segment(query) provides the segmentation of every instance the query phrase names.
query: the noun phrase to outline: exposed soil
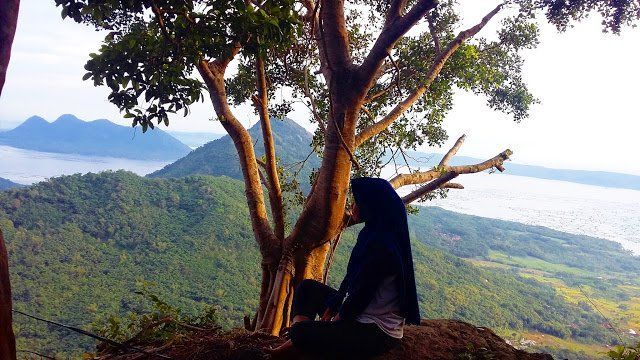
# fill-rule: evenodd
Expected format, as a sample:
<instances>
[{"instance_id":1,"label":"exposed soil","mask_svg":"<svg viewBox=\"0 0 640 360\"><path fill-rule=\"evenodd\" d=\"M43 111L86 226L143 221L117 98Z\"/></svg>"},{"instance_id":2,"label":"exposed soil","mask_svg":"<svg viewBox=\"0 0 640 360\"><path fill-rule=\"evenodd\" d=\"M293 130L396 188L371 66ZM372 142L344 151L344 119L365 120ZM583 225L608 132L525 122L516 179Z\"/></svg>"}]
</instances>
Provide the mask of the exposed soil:
<instances>
[{"instance_id":1,"label":"exposed soil","mask_svg":"<svg viewBox=\"0 0 640 360\"><path fill-rule=\"evenodd\" d=\"M532 354L515 349L489 329L477 327L470 324L454 320L424 320L420 326L407 326L401 346L378 358L387 360L448 359L457 360L464 359L553 360L552 356L545 354ZM283 339L260 333L252 333L242 330L235 330L228 332L195 332L187 338L177 339L169 344L157 344L153 346L142 346L148 353L110 354L102 354L99 359L131 360L136 359L162 359L149 353L162 354L176 360L237 360L270 359L265 349L272 348L282 343Z\"/></svg>"}]
</instances>

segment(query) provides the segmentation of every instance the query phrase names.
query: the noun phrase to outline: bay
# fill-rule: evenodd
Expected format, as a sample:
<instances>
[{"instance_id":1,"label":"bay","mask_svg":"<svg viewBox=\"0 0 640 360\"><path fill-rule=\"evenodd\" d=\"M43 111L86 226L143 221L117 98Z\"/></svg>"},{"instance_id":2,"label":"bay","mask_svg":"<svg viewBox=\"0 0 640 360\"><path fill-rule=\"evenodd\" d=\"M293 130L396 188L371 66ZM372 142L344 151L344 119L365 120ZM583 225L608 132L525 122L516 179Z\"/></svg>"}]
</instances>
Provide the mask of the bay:
<instances>
[{"instance_id":1,"label":"bay","mask_svg":"<svg viewBox=\"0 0 640 360\"><path fill-rule=\"evenodd\" d=\"M617 242L635 254L640 256L640 191L587 185L555 180L548 180L502 174L481 173L461 176L454 181L464 184L465 190L449 190L447 198L429 201L422 204L428 206L437 206L460 213L542 226L565 232L601 238Z\"/></svg>"},{"instance_id":2,"label":"bay","mask_svg":"<svg viewBox=\"0 0 640 360\"><path fill-rule=\"evenodd\" d=\"M150 161L105 157L89 156L70 154L49 153L15 148L0 145L0 176L18 183L27 185L61 175L69 175L79 173L98 172L108 170L115 170L124 169L140 175L145 175L161 168L172 161Z\"/></svg>"}]
</instances>

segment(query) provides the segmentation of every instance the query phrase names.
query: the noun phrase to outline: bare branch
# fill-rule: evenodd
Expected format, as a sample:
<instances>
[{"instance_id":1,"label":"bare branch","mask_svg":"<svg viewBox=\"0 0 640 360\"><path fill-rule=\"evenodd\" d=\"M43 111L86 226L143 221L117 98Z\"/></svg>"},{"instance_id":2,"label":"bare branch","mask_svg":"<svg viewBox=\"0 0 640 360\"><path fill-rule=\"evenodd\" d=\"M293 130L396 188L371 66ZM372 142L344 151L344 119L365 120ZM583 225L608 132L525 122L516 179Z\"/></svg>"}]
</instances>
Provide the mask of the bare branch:
<instances>
[{"instance_id":1,"label":"bare branch","mask_svg":"<svg viewBox=\"0 0 640 360\"><path fill-rule=\"evenodd\" d=\"M395 189L408 185L424 183L440 177L443 172L454 172L458 174L465 174L476 173L493 168L505 168L501 165L513 154L511 150L508 149L490 159L480 163L471 165L453 166L446 166L422 172L416 172L408 174L399 174L389 181Z\"/></svg>"},{"instance_id":2,"label":"bare branch","mask_svg":"<svg viewBox=\"0 0 640 360\"><path fill-rule=\"evenodd\" d=\"M439 177L442 173L441 171L434 169L428 171L409 173L411 174L398 174L389 181L394 188L397 189L403 186L424 183L430 181Z\"/></svg>"},{"instance_id":3,"label":"bare branch","mask_svg":"<svg viewBox=\"0 0 640 360\"><path fill-rule=\"evenodd\" d=\"M396 189L408 185L425 183L441 177L445 173L450 172L454 172L458 174L464 174L475 173L494 168L500 171L504 171L503 163L512 155L512 151L508 149L492 158L477 164L458 166L449 166L448 163L457 152L464 142L467 137L463 134L443 157L438 166L428 171L416 172L405 174L398 174L389 181L392 186Z\"/></svg>"},{"instance_id":4,"label":"bare branch","mask_svg":"<svg viewBox=\"0 0 640 360\"><path fill-rule=\"evenodd\" d=\"M508 149L492 158L480 163L472 165L450 166L446 167L448 171L453 171L459 174L464 174L475 173L479 172L493 168L502 168L501 172L504 171L504 167L501 165L514 153Z\"/></svg>"},{"instance_id":5,"label":"bare branch","mask_svg":"<svg viewBox=\"0 0 640 360\"><path fill-rule=\"evenodd\" d=\"M444 184L439 188L456 189L464 189L464 187L462 184L449 182Z\"/></svg>"},{"instance_id":6,"label":"bare branch","mask_svg":"<svg viewBox=\"0 0 640 360\"><path fill-rule=\"evenodd\" d=\"M442 167L446 165L447 165L450 160L457 152L464 142L466 135L463 134L456 142L452 148L445 154L441 160L438 166L438 167Z\"/></svg>"},{"instance_id":7,"label":"bare branch","mask_svg":"<svg viewBox=\"0 0 640 360\"><path fill-rule=\"evenodd\" d=\"M428 88L438 75L448 60L462 44L462 43L476 34L501 10L504 4L500 4L484 17L481 22L470 28L459 33L436 58L430 68L424 84L413 92L401 102L394 107L389 114L379 121L362 130L356 137L356 146L360 145L364 142L387 128L407 110L426 92Z\"/></svg>"},{"instance_id":8,"label":"bare branch","mask_svg":"<svg viewBox=\"0 0 640 360\"><path fill-rule=\"evenodd\" d=\"M406 205L418 199L426 194L439 188L443 186L448 182L459 175L459 174L453 171L450 171L433 181L421 187L407 195L401 198Z\"/></svg>"}]
</instances>

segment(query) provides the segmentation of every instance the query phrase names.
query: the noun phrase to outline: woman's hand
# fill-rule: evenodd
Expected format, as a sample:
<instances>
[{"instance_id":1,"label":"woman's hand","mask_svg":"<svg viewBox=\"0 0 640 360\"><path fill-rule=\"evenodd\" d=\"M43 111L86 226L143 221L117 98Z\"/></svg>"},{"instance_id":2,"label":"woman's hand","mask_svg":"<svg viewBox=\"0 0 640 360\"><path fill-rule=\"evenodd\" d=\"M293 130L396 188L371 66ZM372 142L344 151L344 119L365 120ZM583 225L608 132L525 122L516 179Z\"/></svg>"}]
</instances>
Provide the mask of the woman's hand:
<instances>
[{"instance_id":1,"label":"woman's hand","mask_svg":"<svg viewBox=\"0 0 640 360\"><path fill-rule=\"evenodd\" d=\"M327 308L323 314L320 319L320 321L332 321L332 319L334 316L333 310L332 312L331 309Z\"/></svg>"}]
</instances>

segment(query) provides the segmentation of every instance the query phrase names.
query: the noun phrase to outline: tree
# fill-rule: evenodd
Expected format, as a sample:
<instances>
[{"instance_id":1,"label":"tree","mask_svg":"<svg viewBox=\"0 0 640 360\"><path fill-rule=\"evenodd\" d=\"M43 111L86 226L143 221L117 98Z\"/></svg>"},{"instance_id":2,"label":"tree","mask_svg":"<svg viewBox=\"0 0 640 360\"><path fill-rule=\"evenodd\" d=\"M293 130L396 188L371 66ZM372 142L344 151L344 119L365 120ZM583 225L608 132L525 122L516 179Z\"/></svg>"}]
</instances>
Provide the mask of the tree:
<instances>
[{"instance_id":1,"label":"tree","mask_svg":"<svg viewBox=\"0 0 640 360\"><path fill-rule=\"evenodd\" d=\"M0 3L0 96L4 85L11 52L11 48L16 30L19 6L19 0L7 0Z\"/></svg>"},{"instance_id":2,"label":"tree","mask_svg":"<svg viewBox=\"0 0 640 360\"><path fill-rule=\"evenodd\" d=\"M5 245L1 228L0 231L0 357L3 359L16 359L16 353L15 338L12 327L12 303L7 251Z\"/></svg>"},{"instance_id":3,"label":"tree","mask_svg":"<svg viewBox=\"0 0 640 360\"><path fill-rule=\"evenodd\" d=\"M0 358L7 359L16 359L15 339L12 327L12 312L11 290L8 266L8 257L1 228L0 231ZM9 0L0 2L0 96L4 85L11 52L11 48L16 29L19 5L19 0Z\"/></svg>"},{"instance_id":4,"label":"tree","mask_svg":"<svg viewBox=\"0 0 640 360\"><path fill-rule=\"evenodd\" d=\"M521 80L522 50L534 47L539 39L535 19L542 14L561 30L595 11L603 15L603 30L617 33L638 19L639 5L633 1L578 0L569 2L550 0L514 0L498 4L474 25L460 31L460 6L454 0L369 0L347 5L344 0L127 0L56 0L64 16L108 32L98 54L90 54L84 79L92 79L96 86L106 84L111 90L109 100L144 131L162 123L168 126L170 113L185 111L207 91L217 118L233 140L240 159L248 205L255 238L262 255L262 281L259 308L250 326L277 334L288 322L288 312L295 284L306 278L321 279L330 249L338 243L340 231L350 224L347 200L351 175L379 175L387 160L406 159L405 151L423 144L440 145L448 138L440 124L452 106L456 87L485 96L491 108L513 115L515 122L526 118L530 106L537 101ZM313 144L323 160L311 179L311 191L300 200L301 213L289 228L285 206L290 186L279 164L271 131L271 122L287 113L295 100L307 105L310 117L317 125ZM503 163L512 154L509 149L482 163L466 166L448 166L448 162L465 140L462 136L433 170L399 174L390 181L397 188L413 185L417 188L403 199L408 203L448 188L462 188L450 181L459 175L491 169L504 170ZM251 137L236 117L232 106L252 101L264 135L265 157L257 159ZM479 32L500 14L500 27L493 39L478 37Z\"/></svg>"}]
</instances>

